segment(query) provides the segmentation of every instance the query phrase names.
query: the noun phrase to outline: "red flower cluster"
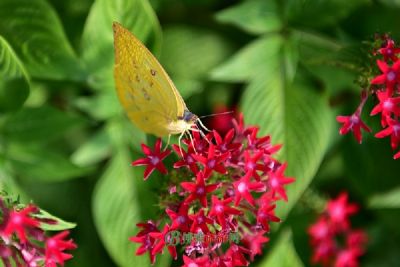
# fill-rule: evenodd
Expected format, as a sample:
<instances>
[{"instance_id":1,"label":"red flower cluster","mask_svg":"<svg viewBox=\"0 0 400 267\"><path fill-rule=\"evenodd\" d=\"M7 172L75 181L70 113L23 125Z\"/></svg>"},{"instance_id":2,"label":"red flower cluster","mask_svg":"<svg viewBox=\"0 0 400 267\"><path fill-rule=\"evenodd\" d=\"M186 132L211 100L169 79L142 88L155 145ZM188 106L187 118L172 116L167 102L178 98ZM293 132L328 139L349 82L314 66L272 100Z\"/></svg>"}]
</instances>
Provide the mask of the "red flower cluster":
<instances>
[{"instance_id":1,"label":"red flower cluster","mask_svg":"<svg viewBox=\"0 0 400 267\"><path fill-rule=\"evenodd\" d=\"M383 130L375 134L375 137L382 138L390 136L392 149L394 150L398 148L400 144L400 60L398 60L398 56L400 53L400 49L395 47L394 41L388 37L386 37L383 47L378 50L378 52L383 58L383 60L377 60L377 65L382 73L372 79L370 93L376 95L379 102L372 110L370 114L372 116L380 114L381 118L381 125ZM360 104L356 111L350 116L338 116L337 121L344 124L340 130L340 134L345 134L352 131L359 143L361 143L362 137L361 132L361 128L369 132L372 131L363 122L361 119L361 113L369 93L363 90ZM400 151L394 155L394 159L400 158Z\"/></svg>"},{"instance_id":2,"label":"red flower cluster","mask_svg":"<svg viewBox=\"0 0 400 267\"><path fill-rule=\"evenodd\" d=\"M284 175L286 165L279 162L272 156L280 149L280 145L271 145L269 136L257 137L259 129L255 127L245 127L242 115L239 120L232 122L234 126L223 138L216 130L202 138L198 132L193 131L193 140L187 139L183 140L184 146L172 145L178 157L174 165L175 170L168 176L170 184L165 193L161 195L160 206L165 207L165 215L156 222L150 221L136 225L142 229L135 236L130 238L131 241L141 244L136 253L138 255L148 252L153 264L157 254L162 253L165 247L175 260L178 256L177 247L171 243L171 231L194 236L211 235L216 236L234 234L239 237L236 243L231 240L222 245L223 241L211 242L197 238L185 243L185 238L181 238L179 246L185 251L183 258L184 266L196 266L200 267L209 266L246 266L253 260L255 255L262 253L263 244L269 240L266 236L270 229L270 222L277 222L281 220L274 215L277 200L288 201L284 186L293 182L294 178L289 178ZM135 161L133 165L140 163L147 162L147 169L157 169L164 173L164 165L159 161L167 152L160 152L161 141L157 140L154 152L145 149L146 158Z\"/></svg>"},{"instance_id":3,"label":"red flower cluster","mask_svg":"<svg viewBox=\"0 0 400 267\"><path fill-rule=\"evenodd\" d=\"M348 197L347 193L341 193L337 198L328 202L324 213L320 217L308 230L313 248L313 252L312 263L320 263L324 266L345 267L357 267L359 257L364 254L364 250L367 240L367 235L363 230L357 229L352 229L349 219L350 216L355 214L358 210L357 205L348 202Z\"/></svg>"},{"instance_id":4,"label":"red flower cluster","mask_svg":"<svg viewBox=\"0 0 400 267\"><path fill-rule=\"evenodd\" d=\"M54 224L57 222L47 219L40 219L34 216L40 211L37 207L31 204L23 208L16 208L16 206L7 202L0 198L1 223L0 226L0 258L5 267L18 266L23 266L36 267L41 266L52 267L63 266L65 261L71 259L72 255L66 253L63 251L74 249L77 247L72 240L65 240L69 233L68 231L64 231L51 237L47 236L41 227L41 223Z\"/></svg>"}]
</instances>

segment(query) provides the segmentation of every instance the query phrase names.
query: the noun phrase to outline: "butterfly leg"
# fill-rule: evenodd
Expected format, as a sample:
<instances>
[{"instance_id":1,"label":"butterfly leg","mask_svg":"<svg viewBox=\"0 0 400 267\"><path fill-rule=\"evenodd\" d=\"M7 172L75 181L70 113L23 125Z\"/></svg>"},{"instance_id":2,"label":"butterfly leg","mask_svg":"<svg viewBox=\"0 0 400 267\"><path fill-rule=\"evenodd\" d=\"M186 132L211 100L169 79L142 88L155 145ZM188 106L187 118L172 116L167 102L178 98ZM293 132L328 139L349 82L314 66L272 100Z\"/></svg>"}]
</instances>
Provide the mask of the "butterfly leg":
<instances>
[{"instance_id":1,"label":"butterfly leg","mask_svg":"<svg viewBox=\"0 0 400 267\"><path fill-rule=\"evenodd\" d=\"M190 132L190 130L187 130L187 134L188 134L191 141L192 146L194 150L195 154L197 154L196 148L195 147L193 138Z\"/></svg>"},{"instance_id":2,"label":"butterfly leg","mask_svg":"<svg viewBox=\"0 0 400 267\"><path fill-rule=\"evenodd\" d=\"M197 118L197 120L200 126L204 129L209 132L211 132L211 130L210 130L204 125L200 119L201 118Z\"/></svg>"},{"instance_id":3,"label":"butterfly leg","mask_svg":"<svg viewBox=\"0 0 400 267\"><path fill-rule=\"evenodd\" d=\"M200 128L196 125L197 129L192 128L191 130L197 132L199 132L202 137L210 144L212 143L210 141Z\"/></svg>"},{"instance_id":4,"label":"butterfly leg","mask_svg":"<svg viewBox=\"0 0 400 267\"><path fill-rule=\"evenodd\" d=\"M184 156L182 150L181 144L181 140L186 131L183 131L180 135L178 139L178 146L179 144L180 153L183 159Z\"/></svg>"},{"instance_id":5,"label":"butterfly leg","mask_svg":"<svg viewBox=\"0 0 400 267\"><path fill-rule=\"evenodd\" d=\"M168 137L167 143L164 149L164 151L167 149L170 143L171 134L169 134Z\"/></svg>"}]
</instances>

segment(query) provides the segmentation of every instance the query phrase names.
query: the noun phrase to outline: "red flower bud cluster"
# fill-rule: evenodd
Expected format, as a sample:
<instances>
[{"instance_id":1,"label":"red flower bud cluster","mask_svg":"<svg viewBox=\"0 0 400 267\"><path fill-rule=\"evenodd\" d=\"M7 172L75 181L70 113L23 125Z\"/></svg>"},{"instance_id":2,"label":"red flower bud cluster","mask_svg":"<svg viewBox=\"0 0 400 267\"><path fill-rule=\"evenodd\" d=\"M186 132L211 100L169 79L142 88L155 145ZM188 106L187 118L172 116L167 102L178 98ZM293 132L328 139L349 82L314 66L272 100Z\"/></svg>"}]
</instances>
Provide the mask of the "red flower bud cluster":
<instances>
[{"instance_id":1,"label":"red flower bud cluster","mask_svg":"<svg viewBox=\"0 0 400 267\"><path fill-rule=\"evenodd\" d=\"M379 103L371 110L370 115L372 116L380 114L382 130L375 134L375 137L382 138L390 136L392 149L395 150L399 147L400 143L400 60L397 58L400 53L400 48L396 48L393 40L386 36L383 47L378 49L378 53L384 60L377 60L377 66L382 73L375 77L371 81L370 93L376 96ZM361 119L361 113L368 96L367 90L362 92L361 102L356 111L351 116L338 116L337 121L344 124L340 130L340 134L345 134L352 131L359 143L361 143L362 137L361 132L361 128L369 132L371 131L368 126L365 125ZM400 151L394 155L394 159L400 158Z\"/></svg>"},{"instance_id":2,"label":"red flower bud cluster","mask_svg":"<svg viewBox=\"0 0 400 267\"><path fill-rule=\"evenodd\" d=\"M11 204L5 201L0 196L0 210L1 214L0 235L0 259L5 267L18 266L22 266L37 267L41 266L52 267L63 266L66 261L72 258L72 255L65 253L65 250L75 249L77 247L71 239L65 240L70 232L64 231L52 236L47 236L45 231L42 228L42 223L51 224L56 224L56 221L47 219L41 219L37 216L39 212L39 208L31 204L22 208L15 204Z\"/></svg>"},{"instance_id":3,"label":"red flower bud cluster","mask_svg":"<svg viewBox=\"0 0 400 267\"><path fill-rule=\"evenodd\" d=\"M348 202L348 197L347 193L342 193L335 199L328 201L325 211L318 219L308 230L309 235L311 239L311 244L313 248L313 253L312 262L322 264L322 266L347 267L355 267L359 266L359 257L364 254L365 247L367 240L367 235L362 229L352 229L349 217L358 211L358 206Z\"/></svg>"},{"instance_id":4,"label":"red flower bud cluster","mask_svg":"<svg viewBox=\"0 0 400 267\"><path fill-rule=\"evenodd\" d=\"M228 131L224 137L215 131L203 137L196 131L192 132L193 138L183 140L184 146L173 145L173 149L178 157L173 166L175 170L166 177L170 183L166 188L166 193L161 195L160 206L165 207L164 216L155 222L151 221L137 224L141 230L129 240L141 244L136 252L137 256L148 252L153 264L157 254L162 252L166 248L175 260L178 256L178 249L185 252L182 258L185 266L246 266L253 260L255 255L262 253L263 244L269 240L266 236L270 229L270 222L277 222L281 220L274 215L277 200L287 201L285 186L293 182L293 178L285 177L284 173L287 165L279 162L273 155L280 149L280 145L272 145L269 136L258 137L258 127L245 127L242 114L239 121L233 120L234 128ZM154 151L143 144L143 148L146 158L137 160L132 165L139 165L146 164L145 180L155 168L166 175L166 169L162 162L163 157L169 154L168 150L161 152L161 141L157 140ZM195 239L187 244L182 242L177 246L171 244L171 231L178 231L183 234L223 236L233 232L238 238L238 242L220 241L210 242L206 240Z\"/></svg>"}]
</instances>

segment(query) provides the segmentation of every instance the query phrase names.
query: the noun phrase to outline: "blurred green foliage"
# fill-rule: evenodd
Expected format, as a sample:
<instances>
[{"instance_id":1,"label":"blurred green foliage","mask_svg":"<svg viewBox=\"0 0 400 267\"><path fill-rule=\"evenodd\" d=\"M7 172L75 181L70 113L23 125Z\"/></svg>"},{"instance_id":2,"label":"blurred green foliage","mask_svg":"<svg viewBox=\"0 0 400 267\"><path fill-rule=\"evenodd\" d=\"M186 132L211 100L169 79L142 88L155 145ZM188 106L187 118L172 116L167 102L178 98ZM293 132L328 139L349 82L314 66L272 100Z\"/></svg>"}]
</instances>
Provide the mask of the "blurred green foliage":
<instances>
[{"instance_id":1,"label":"blurred green foliage","mask_svg":"<svg viewBox=\"0 0 400 267\"><path fill-rule=\"evenodd\" d=\"M0 0L0 180L2 189L19 196L26 202L32 200L46 210L78 225L73 234L79 248L67 266L149 266L148 258L134 256L135 246L127 239L136 233L135 224L139 221L155 217L157 177L153 181L143 182L141 170L129 167L129 162L138 157L140 143L146 141L146 136L127 120L118 102L114 88L112 22L118 21L146 43L169 73L192 111L200 115L212 113L215 103L240 107L248 123L259 125L262 133L270 133L274 143L285 144L278 157L289 162L287 174L298 179L289 187L289 202L279 206L278 214L288 220L273 232L264 258L259 259L258 266L309 266L310 253L305 229L327 198L345 189L363 207L357 221L358 226L366 228L371 236L367 255L363 259L363 266L400 266L400 237L397 225L400 205L399 162L392 161L388 141L369 138L359 147L351 137L340 138L334 118L340 112L353 110L360 90L355 82L367 55L362 53L361 41L370 40L375 32L389 32L399 40L400 2L393 0L268 0L225 0L221 1L199 0L93 0ZM157 259L157 266L170 266L170 258L166 255Z\"/></svg>"}]
</instances>

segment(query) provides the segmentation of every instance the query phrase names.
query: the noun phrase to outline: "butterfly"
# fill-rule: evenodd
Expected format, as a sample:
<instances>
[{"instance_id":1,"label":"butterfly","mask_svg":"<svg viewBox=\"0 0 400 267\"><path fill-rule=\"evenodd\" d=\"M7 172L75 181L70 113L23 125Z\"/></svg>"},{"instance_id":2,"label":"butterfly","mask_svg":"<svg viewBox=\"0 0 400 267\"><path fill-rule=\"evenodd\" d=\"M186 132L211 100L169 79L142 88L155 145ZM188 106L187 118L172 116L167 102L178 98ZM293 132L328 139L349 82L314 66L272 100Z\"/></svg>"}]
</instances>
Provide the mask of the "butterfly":
<instances>
[{"instance_id":1,"label":"butterfly","mask_svg":"<svg viewBox=\"0 0 400 267\"><path fill-rule=\"evenodd\" d=\"M138 38L117 22L113 22L115 60L114 75L116 90L120 101L130 120L139 128L145 132L160 137L168 135L169 137L173 134L180 134L179 141L185 132L190 134L190 131L200 131L196 124L198 122L206 129L198 117L198 116L189 111L182 97L171 80L166 72L157 60Z\"/></svg>"}]
</instances>

